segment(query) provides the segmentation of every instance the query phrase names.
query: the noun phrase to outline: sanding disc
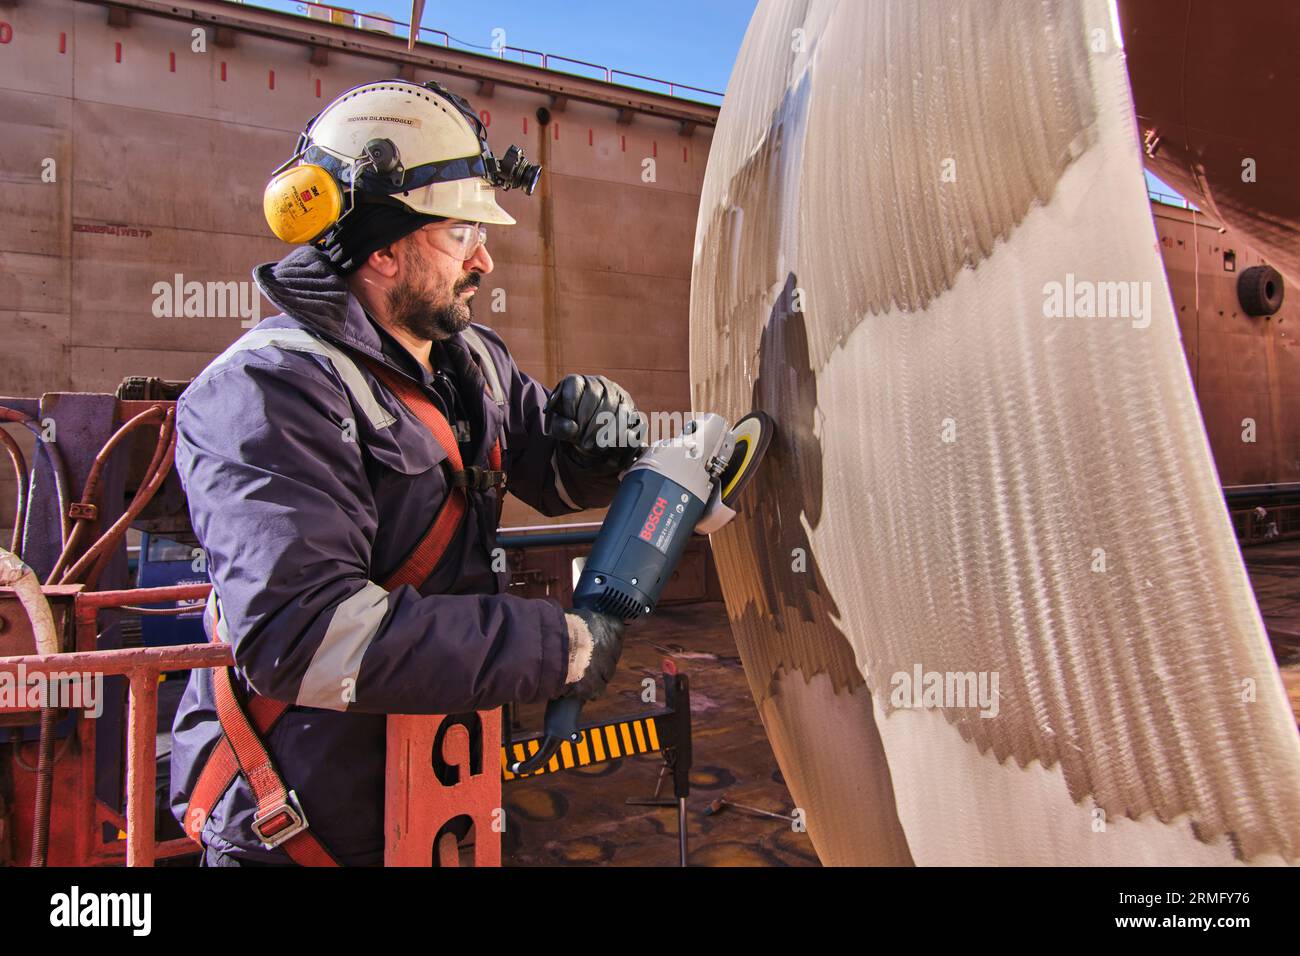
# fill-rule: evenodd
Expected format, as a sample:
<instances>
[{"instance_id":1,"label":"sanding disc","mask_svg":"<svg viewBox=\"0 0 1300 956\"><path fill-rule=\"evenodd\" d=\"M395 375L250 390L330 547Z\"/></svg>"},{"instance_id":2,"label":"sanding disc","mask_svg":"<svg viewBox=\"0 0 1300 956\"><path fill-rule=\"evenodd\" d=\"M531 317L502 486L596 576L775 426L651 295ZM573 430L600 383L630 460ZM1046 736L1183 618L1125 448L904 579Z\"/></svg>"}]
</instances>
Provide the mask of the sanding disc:
<instances>
[{"instance_id":1,"label":"sanding disc","mask_svg":"<svg viewBox=\"0 0 1300 956\"><path fill-rule=\"evenodd\" d=\"M770 416L760 411L755 411L742 418L732 429L730 433L735 442L735 447L727 467L719 478L721 503L730 507L752 480L770 443L775 426Z\"/></svg>"}]
</instances>

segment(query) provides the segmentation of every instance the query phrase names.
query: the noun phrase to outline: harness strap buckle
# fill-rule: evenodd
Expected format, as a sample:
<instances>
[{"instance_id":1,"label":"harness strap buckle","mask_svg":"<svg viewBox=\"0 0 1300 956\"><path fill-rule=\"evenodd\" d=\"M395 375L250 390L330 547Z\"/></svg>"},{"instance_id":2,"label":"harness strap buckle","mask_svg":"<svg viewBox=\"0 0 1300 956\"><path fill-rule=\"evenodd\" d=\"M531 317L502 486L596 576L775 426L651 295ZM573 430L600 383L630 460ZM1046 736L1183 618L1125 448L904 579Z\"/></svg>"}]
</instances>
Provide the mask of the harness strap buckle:
<instances>
[{"instance_id":1,"label":"harness strap buckle","mask_svg":"<svg viewBox=\"0 0 1300 956\"><path fill-rule=\"evenodd\" d=\"M471 465L453 473L452 480L453 486L460 487L475 491L484 492L495 487L505 488L506 482L506 471L496 470Z\"/></svg>"},{"instance_id":2,"label":"harness strap buckle","mask_svg":"<svg viewBox=\"0 0 1300 956\"><path fill-rule=\"evenodd\" d=\"M308 829L307 819L294 790L288 790L284 800L258 813L252 823L252 829L265 848L269 850L274 849L289 840Z\"/></svg>"}]
</instances>

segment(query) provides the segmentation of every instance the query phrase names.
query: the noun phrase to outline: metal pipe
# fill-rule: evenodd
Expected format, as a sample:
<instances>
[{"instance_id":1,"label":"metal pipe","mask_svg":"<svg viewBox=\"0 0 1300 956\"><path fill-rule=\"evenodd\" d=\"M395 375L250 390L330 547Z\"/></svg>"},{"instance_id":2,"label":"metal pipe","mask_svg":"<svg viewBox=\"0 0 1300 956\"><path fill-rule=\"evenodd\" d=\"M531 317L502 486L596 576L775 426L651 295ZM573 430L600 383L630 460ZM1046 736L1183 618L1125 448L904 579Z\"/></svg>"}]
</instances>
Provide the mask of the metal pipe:
<instances>
[{"instance_id":1,"label":"metal pipe","mask_svg":"<svg viewBox=\"0 0 1300 956\"><path fill-rule=\"evenodd\" d=\"M551 60L557 60L568 63L589 67L594 69L601 70L604 74L604 82L610 82L610 71L608 67L601 65L555 54L547 54L547 63Z\"/></svg>"},{"instance_id":2,"label":"metal pipe","mask_svg":"<svg viewBox=\"0 0 1300 956\"><path fill-rule=\"evenodd\" d=\"M596 521L592 522L578 522L522 526L498 527L495 532L499 535L519 534L533 532L553 532L585 529L600 528L603 522Z\"/></svg>"},{"instance_id":3,"label":"metal pipe","mask_svg":"<svg viewBox=\"0 0 1300 956\"><path fill-rule=\"evenodd\" d=\"M120 426L101 448L94 459L83 490L82 503L93 504L98 491L98 486L109 457L114 449L135 429L154 420L165 417L165 409L163 405L155 405L134 416Z\"/></svg>"},{"instance_id":4,"label":"metal pipe","mask_svg":"<svg viewBox=\"0 0 1300 956\"><path fill-rule=\"evenodd\" d=\"M15 472L16 482L16 501L14 526L11 538L10 551L16 554L20 553L20 549L26 512L28 475L26 461L21 448L10 434L0 427L0 441L5 445Z\"/></svg>"},{"instance_id":5,"label":"metal pipe","mask_svg":"<svg viewBox=\"0 0 1300 956\"><path fill-rule=\"evenodd\" d=\"M126 866L153 866L155 859L154 823L156 794L156 776L157 672L137 671L131 675L128 705L127 802L126 814L127 850Z\"/></svg>"},{"instance_id":6,"label":"metal pipe","mask_svg":"<svg viewBox=\"0 0 1300 956\"><path fill-rule=\"evenodd\" d=\"M498 537L497 542L502 548L524 550L534 548L583 544L589 544L595 541L599 533L599 529L591 530L559 532L543 534L517 535L509 535Z\"/></svg>"},{"instance_id":7,"label":"metal pipe","mask_svg":"<svg viewBox=\"0 0 1300 956\"><path fill-rule=\"evenodd\" d=\"M82 491L80 505L96 507L102 473L113 450L134 429L163 414L163 406L156 405L138 414L119 427L96 454ZM62 573L75 552L85 532L97 519L79 516L46 581L50 584L60 582Z\"/></svg>"},{"instance_id":8,"label":"metal pipe","mask_svg":"<svg viewBox=\"0 0 1300 956\"><path fill-rule=\"evenodd\" d=\"M174 456L177 437L175 426L175 410L173 406L162 425L154 456L146 473L147 479L142 482L126 512L113 527L121 526L111 547L106 545L100 557L86 579L87 588L93 590L114 556L114 551L118 542L124 538L130 525L154 497L174 464Z\"/></svg>"},{"instance_id":9,"label":"metal pipe","mask_svg":"<svg viewBox=\"0 0 1300 956\"><path fill-rule=\"evenodd\" d=\"M93 612L101 608L116 608L134 603L149 604L183 600L206 599L212 588L211 583L170 585L147 588L139 588L79 593L76 597L77 613L88 613L90 622L94 620Z\"/></svg>"},{"instance_id":10,"label":"metal pipe","mask_svg":"<svg viewBox=\"0 0 1300 956\"><path fill-rule=\"evenodd\" d=\"M119 609L123 611L144 616L175 616L196 611L197 607L193 605L181 605L173 607L157 608L132 605L123 605Z\"/></svg>"},{"instance_id":11,"label":"metal pipe","mask_svg":"<svg viewBox=\"0 0 1300 956\"><path fill-rule=\"evenodd\" d=\"M1256 498L1274 498L1289 495L1300 495L1300 482L1289 482L1285 483L1273 483L1223 486L1224 497L1229 501Z\"/></svg>"},{"instance_id":12,"label":"metal pipe","mask_svg":"<svg viewBox=\"0 0 1300 956\"><path fill-rule=\"evenodd\" d=\"M57 654L59 650L58 638L51 610L35 574L23 561L10 551L0 547L0 587L12 588L30 619L35 640L37 653L41 655Z\"/></svg>"},{"instance_id":13,"label":"metal pipe","mask_svg":"<svg viewBox=\"0 0 1300 956\"><path fill-rule=\"evenodd\" d=\"M10 551L0 548L0 586L13 588L30 621L38 655L57 656L59 650L58 639L51 611L35 572ZM57 712L46 699L40 709L37 772L31 855L30 862L33 867L45 867L47 859L54 762L53 748Z\"/></svg>"},{"instance_id":14,"label":"metal pipe","mask_svg":"<svg viewBox=\"0 0 1300 956\"><path fill-rule=\"evenodd\" d=\"M596 524L589 530L571 530L530 534L500 534L496 541L502 548L516 550L527 550L535 548L576 545L593 543L599 535L600 525ZM708 537L703 534L698 537Z\"/></svg>"},{"instance_id":15,"label":"metal pipe","mask_svg":"<svg viewBox=\"0 0 1300 956\"><path fill-rule=\"evenodd\" d=\"M679 853L679 863L680 867L686 867L688 850L687 843L687 824L686 797L678 797Z\"/></svg>"},{"instance_id":16,"label":"metal pipe","mask_svg":"<svg viewBox=\"0 0 1300 956\"><path fill-rule=\"evenodd\" d=\"M165 448L155 448L154 461L159 463L152 473L146 476L129 507L105 533L63 575L59 582L64 584L75 583L85 574L88 588L92 589L107 562L111 557L111 550L126 532L130 525L153 497L173 465L176 437L174 429L175 406L167 410L160 432L159 441L161 447L165 441Z\"/></svg>"},{"instance_id":17,"label":"metal pipe","mask_svg":"<svg viewBox=\"0 0 1300 956\"><path fill-rule=\"evenodd\" d=\"M49 463L54 481L60 517L61 547L66 545L71 532L71 520L69 514L69 496L65 469L62 459L53 441L45 441L41 429L32 417L21 411L0 405L0 421L9 421L22 424L32 432L36 439L38 448L46 457Z\"/></svg>"},{"instance_id":18,"label":"metal pipe","mask_svg":"<svg viewBox=\"0 0 1300 956\"><path fill-rule=\"evenodd\" d=\"M439 30L432 28L420 27L417 34L428 33L442 36L444 40L443 46L450 47L450 35L445 31Z\"/></svg>"},{"instance_id":19,"label":"metal pipe","mask_svg":"<svg viewBox=\"0 0 1300 956\"><path fill-rule=\"evenodd\" d=\"M138 671L154 672L229 666L234 664L233 651L228 644L189 644L160 647L128 648L99 651L70 652L51 656L27 656L0 658L0 673L18 674L20 669L29 676L39 674L87 672L105 676L130 675Z\"/></svg>"}]
</instances>

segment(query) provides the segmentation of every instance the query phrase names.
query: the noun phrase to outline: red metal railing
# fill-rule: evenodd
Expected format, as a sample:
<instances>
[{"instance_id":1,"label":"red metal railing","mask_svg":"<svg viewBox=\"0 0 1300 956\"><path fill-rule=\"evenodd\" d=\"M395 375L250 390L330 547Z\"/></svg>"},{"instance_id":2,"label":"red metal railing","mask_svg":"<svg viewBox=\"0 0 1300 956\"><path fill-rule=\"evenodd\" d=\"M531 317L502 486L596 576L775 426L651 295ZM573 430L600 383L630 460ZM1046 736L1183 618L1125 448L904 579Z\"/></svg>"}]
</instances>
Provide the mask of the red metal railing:
<instances>
[{"instance_id":1,"label":"red metal railing","mask_svg":"<svg viewBox=\"0 0 1300 956\"><path fill-rule=\"evenodd\" d=\"M688 90L694 92L701 93L722 98L724 94L718 92L655 78L620 70L613 70L611 75L632 77L650 82L668 86L668 95L676 97L678 90Z\"/></svg>"},{"instance_id":2,"label":"red metal railing","mask_svg":"<svg viewBox=\"0 0 1300 956\"><path fill-rule=\"evenodd\" d=\"M1168 205L1189 210L1194 210L1199 211L1199 207L1196 207L1183 197L1169 194L1148 188L1148 195L1150 200L1164 205Z\"/></svg>"},{"instance_id":3,"label":"red metal railing","mask_svg":"<svg viewBox=\"0 0 1300 956\"><path fill-rule=\"evenodd\" d=\"M507 53L521 53L520 64L530 66L536 65L543 69L551 70L553 61L588 67L601 72L603 82L616 84L615 77L622 76L660 85L666 88L669 96L678 97L681 90L722 99L724 93L626 71L614 69L605 66L555 54L507 45L490 48L500 58L505 59ZM381 14L367 13L324 3L304 2L296 5L309 12L313 8L330 12L332 23L359 29L360 18L385 21L396 27L404 27L409 38L410 24ZM452 45L452 39L446 31L420 26L416 32L417 42L424 42L421 38L427 35L442 38L442 46L451 49L461 49ZM538 57L538 64L529 63L527 56Z\"/></svg>"},{"instance_id":4,"label":"red metal railing","mask_svg":"<svg viewBox=\"0 0 1300 956\"><path fill-rule=\"evenodd\" d=\"M1235 509L1230 512L1238 540L1244 546L1300 536L1300 504L1268 505L1265 516L1261 517L1256 514L1254 509Z\"/></svg>"},{"instance_id":5,"label":"red metal railing","mask_svg":"<svg viewBox=\"0 0 1300 956\"><path fill-rule=\"evenodd\" d=\"M159 678L164 672L228 666L233 663L232 651L227 645L201 644L94 651L99 610L176 601L190 601L205 598L211 589L210 583L73 594L76 650L61 654L0 657L0 673L26 677L83 674L102 677L123 676L129 679L127 710L126 811L122 820L94 800L94 720L80 715L74 730L82 751L80 794L86 805L78 807L76 864L83 865L96 861L111 862L117 854L100 846L95 837L100 822L115 823L126 832L125 862L129 866L152 866L156 859L194 853L197 845L186 837L157 843L155 832L156 794L156 759L155 754Z\"/></svg>"}]
</instances>

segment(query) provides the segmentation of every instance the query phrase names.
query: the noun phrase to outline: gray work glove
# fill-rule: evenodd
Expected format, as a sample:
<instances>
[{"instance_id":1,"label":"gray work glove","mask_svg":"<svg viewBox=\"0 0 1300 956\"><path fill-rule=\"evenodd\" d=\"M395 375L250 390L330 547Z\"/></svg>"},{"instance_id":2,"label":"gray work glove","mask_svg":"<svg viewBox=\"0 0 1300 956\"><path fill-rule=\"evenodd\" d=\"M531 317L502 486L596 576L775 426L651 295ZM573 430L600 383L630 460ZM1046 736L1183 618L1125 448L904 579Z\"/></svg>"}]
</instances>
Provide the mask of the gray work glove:
<instances>
[{"instance_id":1,"label":"gray work glove","mask_svg":"<svg viewBox=\"0 0 1300 956\"><path fill-rule=\"evenodd\" d=\"M545 407L547 433L561 440L561 447L575 464L600 476L612 476L626 469L645 445L644 415L638 411L630 395L621 387L604 376L572 374L556 385Z\"/></svg>"},{"instance_id":2,"label":"gray work glove","mask_svg":"<svg viewBox=\"0 0 1300 956\"><path fill-rule=\"evenodd\" d=\"M568 681L560 696L572 696L589 702L600 697L615 672L621 652L625 625L621 620L589 609L582 608L566 611L566 623L569 627L570 647Z\"/></svg>"}]
</instances>

